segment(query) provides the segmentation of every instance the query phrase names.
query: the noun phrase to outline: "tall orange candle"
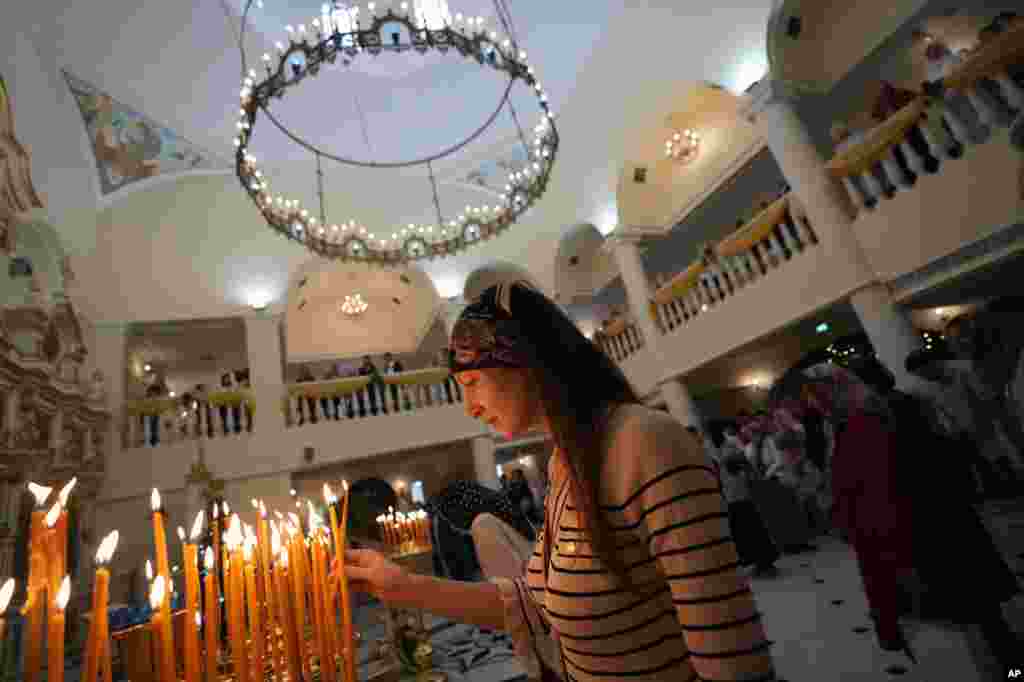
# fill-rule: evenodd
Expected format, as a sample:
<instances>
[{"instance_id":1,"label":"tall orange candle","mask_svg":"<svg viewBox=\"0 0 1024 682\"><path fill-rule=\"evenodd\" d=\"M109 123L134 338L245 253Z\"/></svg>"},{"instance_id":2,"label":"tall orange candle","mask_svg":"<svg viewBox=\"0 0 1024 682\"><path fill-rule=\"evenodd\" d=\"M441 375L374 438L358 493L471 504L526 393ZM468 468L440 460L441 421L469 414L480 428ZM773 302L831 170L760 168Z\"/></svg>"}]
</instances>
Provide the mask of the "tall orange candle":
<instances>
[{"instance_id":1,"label":"tall orange candle","mask_svg":"<svg viewBox=\"0 0 1024 682\"><path fill-rule=\"evenodd\" d=\"M200 585L198 567L198 547L197 542L201 535L204 521L204 513L201 509L196 516L189 535L189 542L183 545L183 558L185 577L185 592L186 626L183 630L184 642L184 666L186 682L200 682L201 653L198 628L193 626L200 615Z\"/></svg>"},{"instance_id":2,"label":"tall orange candle","mask_svg":"<svg viewBox=\"0 0 1024 682\"><path fill-rule=\"evenodd\" d=\"M351 598L348 580L344 570L345 556L347 549L347 535L351 492L347 481L342 482L344 495L339 529L340 533L340 539L337 544L336 551L340 559L342 569L340 573L339 588L342 606L342 637L345 649L345 661L347 682L357 682L355 660L357 652L354 644L353 615Z\"/></svg>"},{"instance_id":3,"label":"tall orange candle","mask_svg":"<svg viewBox=\"0 0 1024 682\"><path fill-rule=\"evenodd\" d=\"M259 611L259 604L256 578L254 544L247 543L244 550L244 577L246 586L248 613L251 632L252 649L249 653L253 668L253 679L258 681L263 679L265 675L265 646L266 640L262 625L263 619Z\"/></svg>"},{"instance_id":4,"label":"tall orange candle","mask_svg":"<svg viewBox=\"0 0 1024 682\"><path fill-rule=\"evenodd\" d=\"M231 516L229 528L225 540L230 556L230 573L228 593L228 606L229 610L228 621L232 658L235 677L238 682L249 682L249 668L246 643L244 590L244 559L242 547L244 540L238 515Z\"/></svg>"},{"instance_id":5,"label":"tall orange candle","mask_svg":"<svg viewBox=\"0 0 1024 682\"><path fill-rule=\"evenodd\" d=\"M308 681L312 679L312 674L307 653L306 634L306 605L305 586L303 574L303 554L305 550L305 545L299 531L295 526L290 526L289 557L288 562L292 588L293 610L297 640L297 645L304 675Z\"/></svg>"},{"instance_id":6,"label":"tall orange candle","mask_svg":"<svg viewBox=\"0 0 1024 682\"><path fill-rule=\"evenodd\" d=\"M215 571L215 549L208 546L204 553L204 566L206 573L204 580L205 619L206 671L205 678L207 682L219 682L218 663L219 634L217 614L219 613L219 601L217 579L217 575Z\"/></svg>"},{"instance_id":7,"label":"tall orange candle","mask_svg":"<svg viewBox=\"0 0 1024 682\"><path fill-rule=\"evenodd\" d=\"M279 642L277 634L277 613L274 605L275 599L275 591L272 579L270 534L266 508L262 501L259 504L260 519L258 524L259 532L259 539L260 573L264 590L264 594L266 614L266 625L269 635L269 647L268 654L271 660L272 668L275 680L280 678L280 655L278 649Z\"/></svg>"},{"instance_id":8,"label":"tall orange candle","mask_svg":"<svg viewBox=\"0 0 1024 682\"><path fill-rule=\"evenodd\" d=\"M294 613L291 607L288 588L288 554L281 542L280 531L275 523L271 527L271 550L276 559L273 574L275 589L275 604L277 608L277 615L283 634L286 655L285 664L290 682L298 682L300 675L298 639L294 619Z\"/></svg>"},{"instance_id":9,"label":"tall orange candle","mask_svg":"<svg viewBox=\"0 0 1024 682\"><path fill-rule=\"evenodd\" d=\"M49 614L47 643L48 649L48 669L47 682L63 682L64 676L64 649L66 614L65 610L70 597L70 576L64 576L52 604L53 608Z\"/></svg>"},{"instance_id":10,"label":"tall orange candle","mask_svg":"<svg viewBox=\"0 0 1024 682\"><path fill-rule=\"evenodd\" d=\"M26 682L37 682L40 673L42 660L42 647L44 639L44 619L49 580L48 566L46 558L46 538L47 528L45 520L47 515L42 509L53 489L30 482L28 488L35 498L36 508L32 513L30 522L29 563L29 571L27 585L27 602L21 610L27 621L24 636L25 663L23 672Z\"/></svg>"},{"instance_id":11,"label":"tall orange candle","mask_svg":"<svg viewBox=\"0 0 1024 682\"><path fill-rule=\"evenodd\" d=\"M97 551L91 616L89 634L86 644L82 678L82 682L95 682L100 669L100 663L105 651L104 643L108 637L108 611L110 574L107 566L116 548L118 540L118 532L115 530L103 539Z\"/></svg>"},{"instance_id":12,"label":"tall orange candle","mask_svg":"<svg viewBox=\"0 0 1024 682\"><path fill-rule=\"evenodd\" d=\"M323 573L324 564L323 547L318 535L319 531L313 521L311 508L311 521L310 526L317 534L312 537L312 555L311 568L313 607L318 655L320 662L322 679L326 682L334 682L334 668L326 621L326 605L324 599L326 588Z\"/></svg>"},{"instance_id":13,"label":"tall orange candle","mask_svg":"<svg viewBox=\"0 0 1024 682\"><path fill-rule=\"evenodd\" d=\"M166 622L169 616L163 608L168 590L166 581L162 575L157 575L153 582L149 595L152 612L151 621L151 631L156 639L158 650L157 670L161 682L176 682L176 673L173 655L173 640L167 637Z\"/></svg>"},{"instance_id":14,"label":"tall orange candle","mask_svg":"<svg viewBox=\"0 0 1024 682\"><path fill-rule=\"evenodd\" d=\"M176 676L174 656L173 626L170 609L171 587L170 570L167 551L165 523L165 516L159 491L154 487L151 494L151 502L157 570L157 576L163 578L162 601L160 605L160 644L161 668L164 672L171 671L171 675ZM177 680L173 676L167 680Z\"/></svg>"}]
</instances>

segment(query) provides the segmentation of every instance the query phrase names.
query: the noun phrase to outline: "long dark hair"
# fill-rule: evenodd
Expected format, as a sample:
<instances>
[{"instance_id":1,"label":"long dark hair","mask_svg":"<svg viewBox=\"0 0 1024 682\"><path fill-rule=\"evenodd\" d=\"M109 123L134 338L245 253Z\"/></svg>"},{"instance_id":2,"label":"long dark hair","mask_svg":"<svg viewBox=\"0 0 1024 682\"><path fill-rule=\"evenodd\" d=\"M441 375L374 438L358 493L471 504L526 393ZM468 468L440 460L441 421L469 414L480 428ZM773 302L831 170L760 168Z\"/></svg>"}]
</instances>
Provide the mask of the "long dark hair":
<instances>
[{"instance_id":1,"label":"long dark hair","mask_svg":"<svg viewBox=\"0 0 1024 682\"><path fill-rule=\"evenodd\" d=\"M621 370L597 346L584 336L559 306L537 291L513 285L511 295L511 307L532 353L533 379L538 387L543 412L550 426L554 443L567 467L572 498L580 513L581 521L591 537L595 553L610 571L627 585L632 585L626 563L616 550L611 530L600 509L602 459L600 455L608 446L611 409L619 405L641 402Z\"/></svg>"}]
</instances>

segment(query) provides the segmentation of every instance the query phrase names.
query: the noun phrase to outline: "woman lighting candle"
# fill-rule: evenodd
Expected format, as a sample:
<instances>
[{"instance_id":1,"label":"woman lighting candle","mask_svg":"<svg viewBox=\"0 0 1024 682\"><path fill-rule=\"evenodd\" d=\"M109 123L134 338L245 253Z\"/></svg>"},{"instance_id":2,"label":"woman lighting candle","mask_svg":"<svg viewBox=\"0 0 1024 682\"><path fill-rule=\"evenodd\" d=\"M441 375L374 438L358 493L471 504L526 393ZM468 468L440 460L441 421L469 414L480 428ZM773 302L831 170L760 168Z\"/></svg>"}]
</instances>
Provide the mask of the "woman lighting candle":
<instances>
[{"instance_id":1,"label":"woman lighting candle","mask_svg":"<svg viewBox=\"0 0 1024 682\"><path fill-rule=\"evenodd\" d=\"M47 682L63 682L64 676L64 649L66 614L65 610L69 600L71 588L69 576L64 576L56 593L49 619L48 638L48 671Z\"/></svg>"},{"instance_id":2,"label":"woman lighting candle","mask_svg":"<svg viewBox=\"0 0 1024 682\"><path fill-rule=\"evenodd\" d=\"M104 656L109 656L108 640L109 636L108 611L110 574L108 566L116 548L120 536L116 530L106 536L100 544L96 554L96 568L90 626L85 652L85 658L82 677L82 682L96 682L101 660Z\"/></svg>"}]
</instances>

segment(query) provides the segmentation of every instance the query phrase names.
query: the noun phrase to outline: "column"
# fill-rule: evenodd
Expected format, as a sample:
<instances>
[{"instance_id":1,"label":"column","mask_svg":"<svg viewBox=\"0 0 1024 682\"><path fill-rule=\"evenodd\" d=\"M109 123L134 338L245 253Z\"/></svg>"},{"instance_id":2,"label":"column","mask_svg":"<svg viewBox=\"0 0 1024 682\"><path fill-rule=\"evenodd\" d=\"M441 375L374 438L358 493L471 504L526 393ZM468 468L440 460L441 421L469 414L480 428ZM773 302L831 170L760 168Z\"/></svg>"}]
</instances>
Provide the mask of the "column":
<instances>
[{"instance_id":1,"label":"column","mask_svg":"<svg viewBox=\"0 0 1024 682\"><path fill-rule=\"evenodd\" d=\"M905 364L907 356L914 350L920 347L920 338L906 314L893 303L890 289L884 283L875 283L859 290L850 296L850 302L873 346L879 360L895 374L897 388L910 392L933 392L933 386L906 371Z\"/></svg>"},{"instance_id":2,"label":"column","mask_svg":"<svg viewBox=\"0 0 1024 682\"><path fill-rule=\"evenodd\" d=\"M666 401L670 414L686 426L692 426L701 429L701 422L699 412L687 388L679 378L673 378L660 385L661 392Z\"/></svg>"},{"instance_id":3,"label":"column","mask_svg":"<svg viewBox=\"0 0 1024 682\"><path fill-rule=\"evenodd\" d=\"M251 387L255 402L253 432L279 431L284 429L284 416L281 409L285 386L284 377L284 358L281 337L281 315L256 313L245 317L247 350L248 355Z\"/></svg>"},{"instance_id":4,"label":"column","mask_svg":"<svg viewBox=\"0 0 1024 682\"><path fill-rule=\"evenodd\" d=\"M125 397L127 366L125 331L124 324L97 324L95 330L95 349L90 348L90 354L94 356L96 368L103 374L106 405L111 414L107 432L104 436L103 440L107 453L99 453L108 455L107 470L111 472L111 463L122 450L124 443L125 419L134 420L137 429L138 417L125 415ZM136 441L131 441L127 446L136 447Z\"/></svg>"},{"instance_id":5,"label":"column","mask_svg":"<svg viewBox=\"0 0 1024 682\"><path fill-rule=\"evenodd\" d=\"M818 151L803 123L799 118L788 95L780 85L767 77L753 88L743 114L758 128L794 193L803 206L814 230L830 255L844 255L863 269L865 280L874 279L874 274L851 228L856 212L848 195L838 182L829 174L825 166L826 161Z\"/></svg>"},{"instance_id":6,"label":"column","mask_svg":"<svg viewBox=\"0 0 1024 682\"><path fill-rule=\"evenodd\" d=\"M500 490L500 484L497 473L497 466L495 454L496 446L494 439L488 435L476 437L472 441L472 447L474 462L474 466L477 482L486 487L496 490Z\"/></svg>"},{"instance_id":7,"label":"column","mask_svg":"<svg viewBox=\"0 0 1024 682\"><path fill-rule=\"evenodd\" d=\"M655 349L661 336L656 323L649 311L651 296L648 278L640 254L638 238L623 234L617 230L612 246L613 254L619 269L627 295L630 311L644 337L647 347Z\"/></svg>"}]
</instances>

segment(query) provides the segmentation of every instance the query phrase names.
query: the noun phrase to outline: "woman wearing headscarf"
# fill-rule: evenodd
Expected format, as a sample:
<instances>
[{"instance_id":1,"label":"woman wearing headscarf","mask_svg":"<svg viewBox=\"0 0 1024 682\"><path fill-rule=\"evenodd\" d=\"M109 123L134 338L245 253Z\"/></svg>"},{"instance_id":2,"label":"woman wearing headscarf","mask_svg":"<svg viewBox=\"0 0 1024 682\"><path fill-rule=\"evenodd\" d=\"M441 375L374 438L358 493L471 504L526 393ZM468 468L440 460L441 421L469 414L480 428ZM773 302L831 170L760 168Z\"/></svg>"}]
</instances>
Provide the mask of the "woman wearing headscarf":
<instances>
[{"instance_id":1,"label":"woman wearing headscarf","mask_svg":"<svg viewBox=\"0 0 1024 682\"><path fill-rule=\"evenodd\" d=\"M880 646L886 650L899 650L906 646L899 624L900 606L900 583L912 573L912 531L913 517L910 499L899 483L896 439L889 425L887 408L883 400L854 374L834 364L807 369L807 380L801 387L802 398L808 406L826 415L836 425L836 445L832 464L833 524L846 535L856 554L866 594L871 607Z\"/></svg>"},{"instance_id":2,"label":"woman wearing headscarf","mask_svg":"<svg viewBox=\"0 0 1024 682\"><path fill-rule=\"evenodd\" d=\"M452 332L451 368L463 390L466 412L509 437L538 428L549 434L555 445L550 464L551 492L547 500L544 526L525 572L513 580L501 577L486 583L466 583L410 574L372 550L348 552L345 568L355 590L369 591L391 605L423 610L489 628L509 631L532 676L589 682L635 679L656 682L703 679L753 682L776 680L764 630L729 532L725 504L708 459L698 440L670 415L643 406L619 368L588 340L556 304L527 285L516 283L491 287L463 311Z\"/></svg>"}]
</instances>

